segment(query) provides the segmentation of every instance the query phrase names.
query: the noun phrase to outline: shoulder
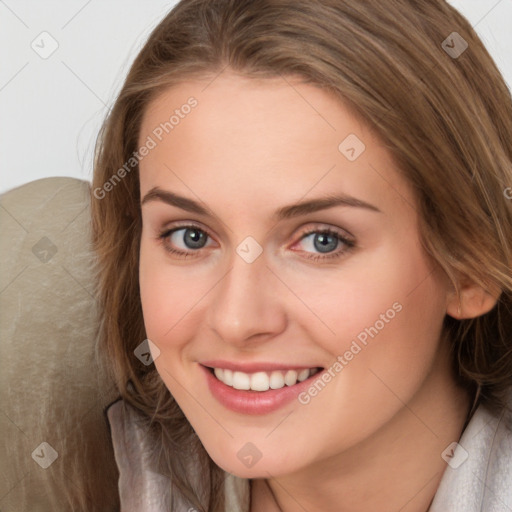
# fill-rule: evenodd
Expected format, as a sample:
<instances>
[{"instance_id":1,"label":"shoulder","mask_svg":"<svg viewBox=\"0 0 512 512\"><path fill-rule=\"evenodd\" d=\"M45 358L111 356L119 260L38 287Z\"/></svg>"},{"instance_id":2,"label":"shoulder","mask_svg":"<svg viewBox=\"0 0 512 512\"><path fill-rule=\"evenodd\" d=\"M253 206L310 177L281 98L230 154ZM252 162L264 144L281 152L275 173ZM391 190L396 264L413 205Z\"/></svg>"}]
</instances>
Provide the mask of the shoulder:
<instances>
[{"instance_id":1,"label":"shoulder","mask_svg":"<svg viewBox=\"0 0 512 512\"><path fill-rule=\"evenodd\" d=\"M118 485L121 508L124 512L163 512L170 509L171 497L169 479L153 470L150 460L152 449L150 437L141 420L141 416L136 409L121 398L106 408L106 413L110 427L115 459L119 472L119 478Z\"/></svg>"},{"instance_id":2,"label":"shoulder","mask_svg":"<svg viewBox=\"0 0 512 512\"><path fill-rule=\"evenodd\" d=\"M454 446L454 450L446 459L448 464L429 512L470 512L507 510L512 508L512 388L509 397L509 408L496 415L483 405L479 406L460 439Z\"/></svg>"},{"instance_id":3,"label":"shoulder","mask_svg":"<svg viewBox=\"0 0 512 512\"><path fill-rule=\"evenodd\" d=\"M138 411L128 403L120 399L107 407L106 412L110 426L116 462L119 470L119 492L123 512L141 511L162 512L171 509L171 483L169 479L153 470L148 454L152 451L151 439ZM237 477L225 471L225 490L226 502L225 511L230 512L249 512L250 493L249 480ZM188 504L183 503L182 506L185 511ZM148 503L152 503L153 508L149 508Z\"/></svg>"}]
</instances>

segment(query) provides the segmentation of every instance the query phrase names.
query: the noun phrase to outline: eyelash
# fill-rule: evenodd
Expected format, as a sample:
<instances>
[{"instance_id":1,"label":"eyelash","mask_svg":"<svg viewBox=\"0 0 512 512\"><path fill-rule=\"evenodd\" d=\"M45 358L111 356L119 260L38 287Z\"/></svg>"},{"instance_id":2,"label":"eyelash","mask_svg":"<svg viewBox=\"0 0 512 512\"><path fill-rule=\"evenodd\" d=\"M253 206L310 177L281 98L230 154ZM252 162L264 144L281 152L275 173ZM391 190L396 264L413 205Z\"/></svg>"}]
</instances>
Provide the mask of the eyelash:
<instances>
[{"instance_id":1,"label":"eyelash","mask_svg":"<svg viewBox=\"0 0 512 512\"><path fill-rule=\"evenodd\" d=\"M327 260L339 258L355 247L355 243L344 236L340 233L330 228L323 229L311 229L301 234L299 241L301 241L308 236L315 233L331 235L338 239L346 248L332 253L328 253L324 255L307 253L306 259L316 261L323 260ZM195 225L187 224L164 230L158 235L157 239L168 253L176 255L185 259L191 257L193 253L201 251L199 250L191 250L191 252L186 252L172 248L164 241L176 231L178 231L189 228L197 230L204 233L207 237L212 238L205 230Z\"/></svg>"}]
</instances>

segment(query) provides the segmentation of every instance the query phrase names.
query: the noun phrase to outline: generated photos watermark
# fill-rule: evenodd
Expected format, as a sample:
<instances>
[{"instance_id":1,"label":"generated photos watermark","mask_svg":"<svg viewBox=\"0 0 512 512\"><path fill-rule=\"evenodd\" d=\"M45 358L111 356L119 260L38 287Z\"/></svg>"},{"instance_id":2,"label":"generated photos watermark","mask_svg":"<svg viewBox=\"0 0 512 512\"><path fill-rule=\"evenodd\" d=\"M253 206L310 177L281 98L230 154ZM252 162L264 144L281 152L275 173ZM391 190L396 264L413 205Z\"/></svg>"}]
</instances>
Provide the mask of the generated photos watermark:
<instances>
[{"instance_id":1,"label":"generated photos watermark","mask_svg":"<svg viewBox=\"0 0 512 512\"><path fill-rule=\"evenodd\" d=\"M163 139L168 134L198 105L198 100L191 96L181 107L174 110L173 114L171 114L168 120L161 123L153 129L152 134L147 136L146 140L127 160L102 186L94 189L93 194L96 199L100 200L106 197L107 193L111 192L118 183L129 173L138 166L139 162L149 154Z\"/></svg>"},{"instance_id":2,"label":"generated photos watermark","mask_svg":"<svg viewBox=\"0 0 512 512\"><path fill-rule=\"evenodd\" d=\"M318 378L313 382L309 388L298 395L298 400L301 404L306 405L325 388L327 384L333 380L354 358L358 354L368 345L369 337L373 339L394 319L397 314L402 311L403 307L401 303L396 302L384 313L380 314L379 318L373 325L362 330L351 343L350 347L345 351L343 355L338 355L335 361L330 367L318 374Z\"/></svg>"}]
</instances>

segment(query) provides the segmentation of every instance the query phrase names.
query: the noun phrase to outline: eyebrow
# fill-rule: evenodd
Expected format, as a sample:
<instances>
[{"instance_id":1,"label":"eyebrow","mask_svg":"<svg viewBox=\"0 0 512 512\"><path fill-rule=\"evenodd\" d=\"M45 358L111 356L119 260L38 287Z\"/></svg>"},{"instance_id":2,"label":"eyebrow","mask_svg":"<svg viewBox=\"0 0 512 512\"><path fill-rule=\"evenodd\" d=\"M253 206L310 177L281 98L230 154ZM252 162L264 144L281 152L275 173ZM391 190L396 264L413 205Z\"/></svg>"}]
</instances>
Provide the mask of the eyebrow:
<instances>
[{"instance_id":1,"label":"eyebrow","mask_svg":"<svg viewBox=\"0 0 512 512\"><path fill-rule=\"evenodd\" d=\"M344 194L332 195L333 194L313 199L282 207L275 211L274 217L279 220L284 220L330 208L337 206L344 206L361 208L376 212L383 213L380 209L371 204L356 198ZM144 197L141 202L141 206L147 203L155 201L160 201L187 211L196 214L215 217L212 211L208 208L193 200L169 191L164 190L158 187L153 187Z\"/></svg>"}]
</instances>

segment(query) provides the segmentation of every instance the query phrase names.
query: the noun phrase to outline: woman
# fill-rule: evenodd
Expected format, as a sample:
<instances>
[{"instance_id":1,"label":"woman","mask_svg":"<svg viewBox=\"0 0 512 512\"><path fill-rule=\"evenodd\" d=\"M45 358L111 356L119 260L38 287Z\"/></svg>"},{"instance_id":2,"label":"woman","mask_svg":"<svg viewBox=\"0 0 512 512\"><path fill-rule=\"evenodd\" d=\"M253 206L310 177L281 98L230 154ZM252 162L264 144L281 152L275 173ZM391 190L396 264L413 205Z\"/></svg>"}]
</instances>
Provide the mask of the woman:
<instances>
[{"instance_id":1,"label":"woman","mask_svg":"<svg viewBox=\"0 0 512 512\"><path fill-rule=\"evenodd\" d=\"M180 2L155 29L135 61L99 138L92 194L94 247L98 255L98 291L103 305L100 348L113 372L122 399L109 408L123 510L364 511L506 510L512 503L506 480L512 477L512 434L507 425L512 377L511 255L512 225L512 103L509 91L486 49L466 20L444 1L277 1L192 0ZM492 439L500 439L501 451L496 454Z\"/></svg>"}]
</instances>

